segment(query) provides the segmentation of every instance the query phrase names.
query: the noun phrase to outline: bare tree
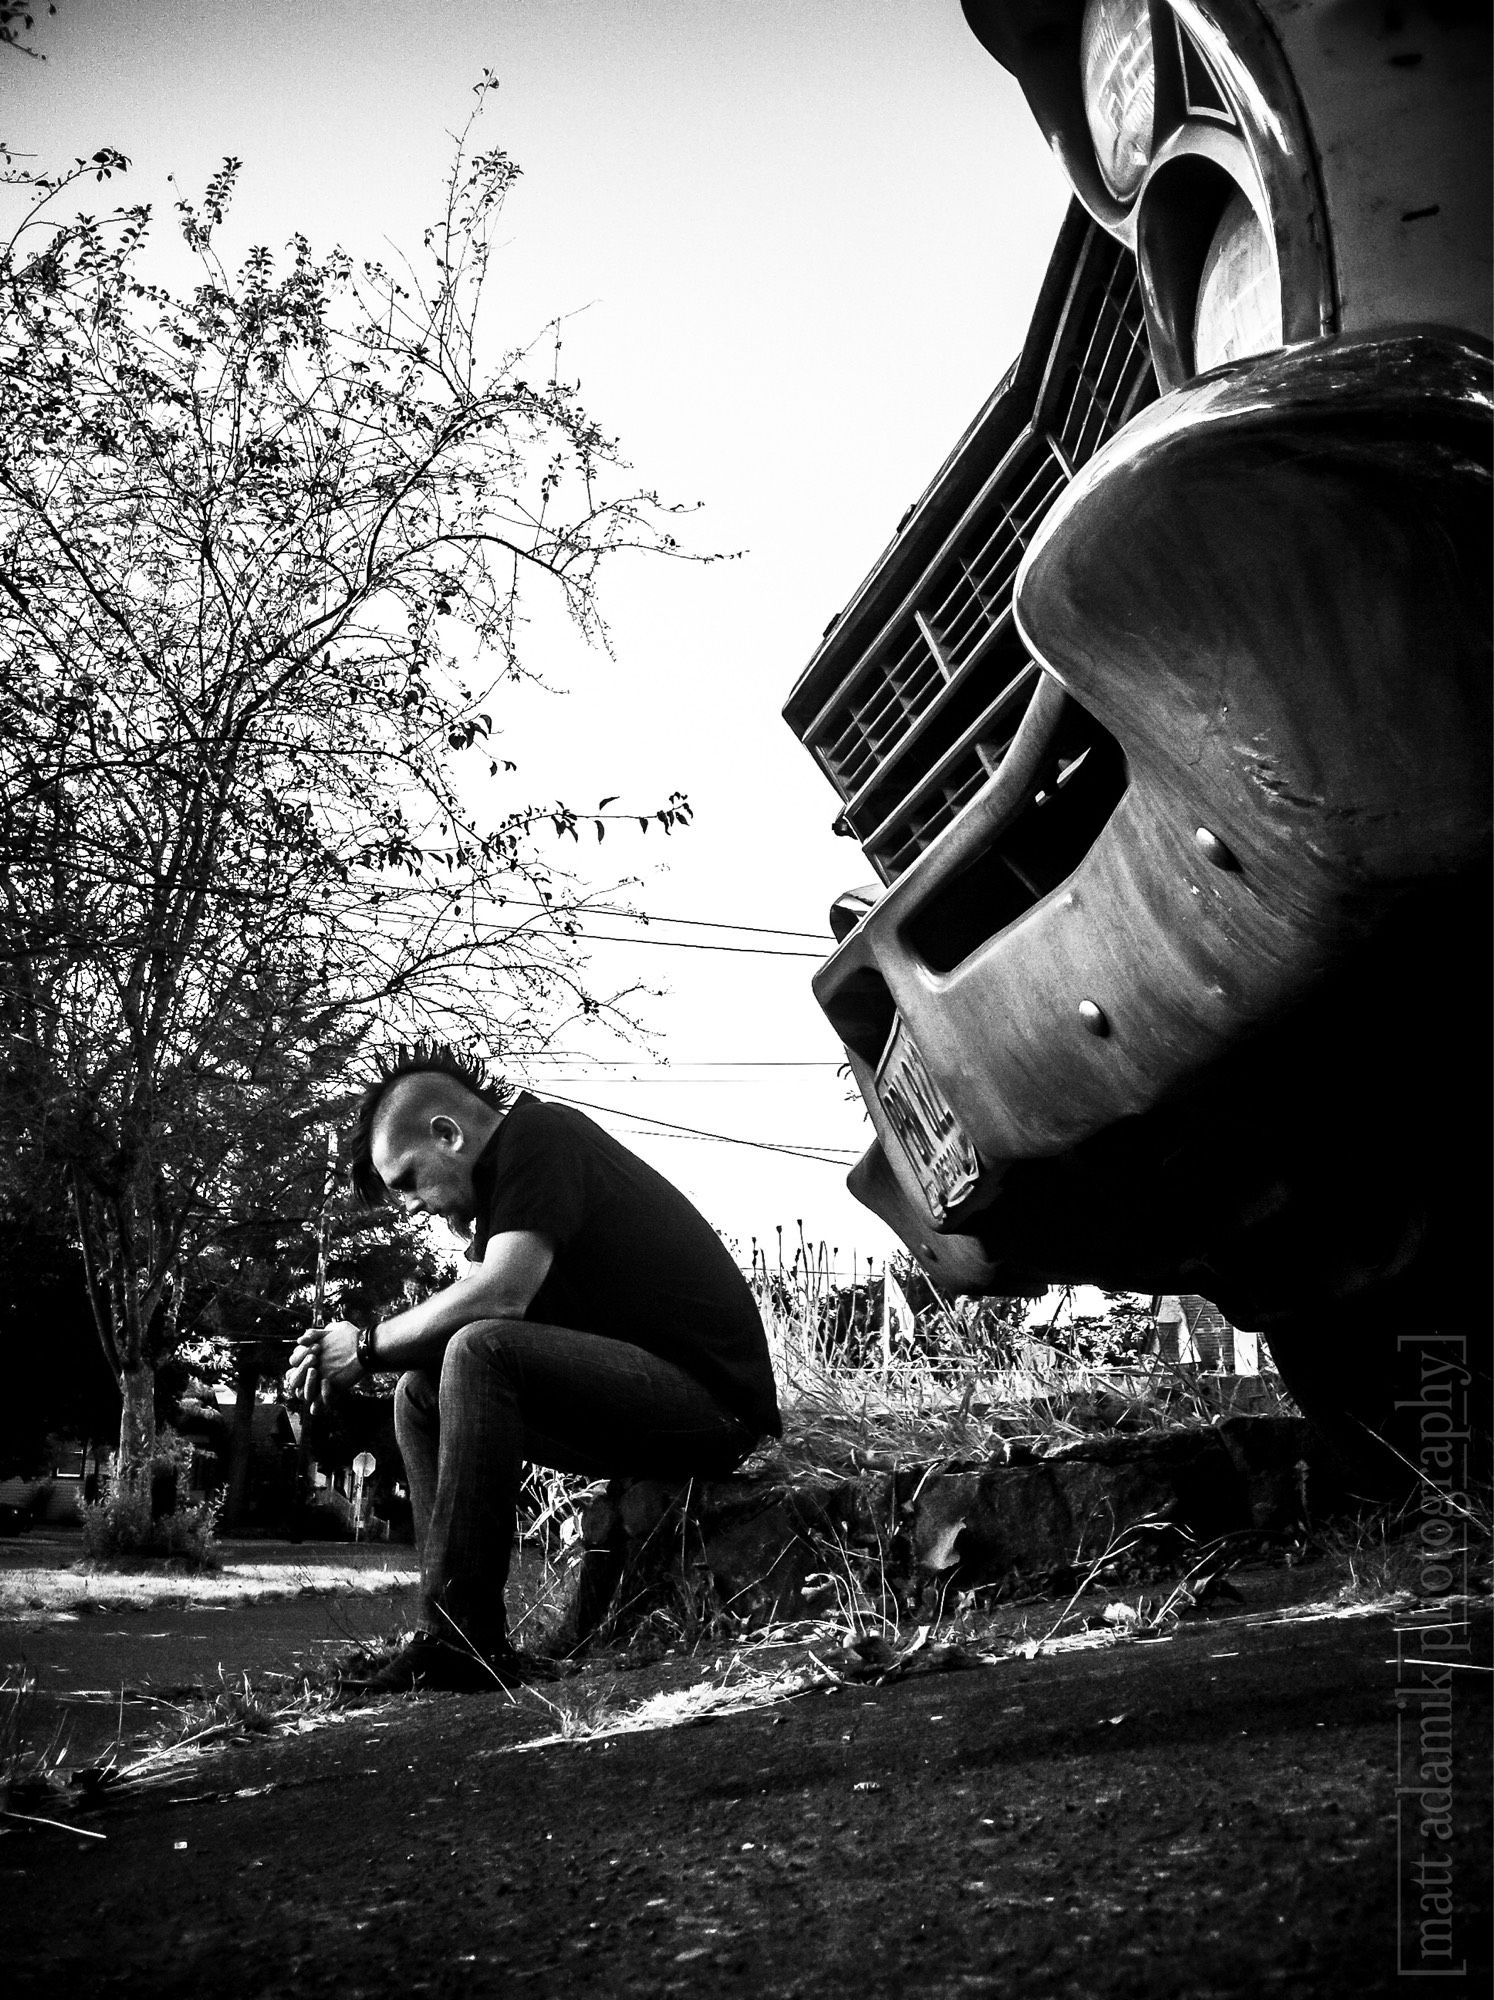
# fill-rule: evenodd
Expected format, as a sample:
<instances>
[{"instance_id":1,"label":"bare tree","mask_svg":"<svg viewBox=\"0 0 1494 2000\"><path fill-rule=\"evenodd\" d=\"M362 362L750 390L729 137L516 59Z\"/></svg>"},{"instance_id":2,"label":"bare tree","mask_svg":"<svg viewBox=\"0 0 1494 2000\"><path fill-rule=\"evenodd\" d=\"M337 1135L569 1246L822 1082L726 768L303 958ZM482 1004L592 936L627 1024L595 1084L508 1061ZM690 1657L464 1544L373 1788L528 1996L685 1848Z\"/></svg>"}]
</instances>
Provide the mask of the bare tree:
<instances>
[{"instance_id":1,"label":"bare tree","mask_svg":"<svg viewBox=\"0 0 1494 2000\"><path fill-rule=\"evenodd\" d=\"M441 211L415 256L393 269L291 240L283 261L255 247L231 270L218 251L240 163L227 160L200 202L175 205L197 282L178 295L147 276L148 208L64 214L90 175L104 181L128 164L108 148L54 178L9 168L19 215L0 257L0 1061L0 1122L13 1171L42 1156L66 1163L100 1336L125 1394L121 1463L138 1466L150 1449L152 1366L173 1341L182 1260L244 1125L298 1047L322 1045L334 1021L482 1035L522 1051L577 1011L593 1011L540 840L627 819L670 829L690 816L682 794L650 813L523 803L493 743L495 695L525 669L518 650L527 584L556 591L582 633L606 641L595 592L600 565L624 548L678 553L667 507L618 478L624 463L559 373L559 335L488 358L481 312L493 231L518 170L501 150L475 151L471 121L458 143ZM540 911L518 923L500 905L517 887Z\"/></svg>"}]
</instances>

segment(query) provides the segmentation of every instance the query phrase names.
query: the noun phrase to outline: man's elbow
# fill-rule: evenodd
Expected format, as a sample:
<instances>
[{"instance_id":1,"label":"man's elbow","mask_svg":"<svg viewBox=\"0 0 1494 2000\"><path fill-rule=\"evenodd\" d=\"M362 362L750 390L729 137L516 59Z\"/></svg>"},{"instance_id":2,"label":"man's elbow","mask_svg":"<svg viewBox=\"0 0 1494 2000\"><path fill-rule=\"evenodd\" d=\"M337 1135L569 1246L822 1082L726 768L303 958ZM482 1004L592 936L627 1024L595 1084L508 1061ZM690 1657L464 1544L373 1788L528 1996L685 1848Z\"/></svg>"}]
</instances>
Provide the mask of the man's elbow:
<instances>
[{"instance_id":1,"label":"man's elbow","mask_svg":"<svg viewBox=\"0 0 1494 2000\"><path fill-rule=\"evenodd\" d=\"M510 1287L495 1286L483 1288L463 1304L469 1313L468 1323L495 1321L521 1321L527 1316L530 1298Z\"/></svg>"}]
</instances>

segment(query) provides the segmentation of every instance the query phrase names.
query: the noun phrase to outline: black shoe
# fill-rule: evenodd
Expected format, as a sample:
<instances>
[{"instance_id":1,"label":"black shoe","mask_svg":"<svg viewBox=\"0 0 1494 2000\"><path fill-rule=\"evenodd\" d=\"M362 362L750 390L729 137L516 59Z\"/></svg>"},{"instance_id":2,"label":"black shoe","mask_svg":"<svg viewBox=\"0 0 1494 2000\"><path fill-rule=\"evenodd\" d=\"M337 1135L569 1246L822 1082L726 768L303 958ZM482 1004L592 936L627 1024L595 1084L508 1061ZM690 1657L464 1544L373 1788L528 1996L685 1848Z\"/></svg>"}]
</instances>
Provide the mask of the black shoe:
<instances>
[{"instance_id":1,"label":"black shoe","mask_svg":"<svg viewBox=\"0 0 1494 2000\"><path fill-rule=\"evenodd\" d=\"M366 1673L345 1676L341 1684L345 1690L379 1695L424 1690L463 1692L497 1692L552 1675L548 1665L508 1647L489 1653L419 1630L385 1664Z\"/></svg>"}]
</instances>

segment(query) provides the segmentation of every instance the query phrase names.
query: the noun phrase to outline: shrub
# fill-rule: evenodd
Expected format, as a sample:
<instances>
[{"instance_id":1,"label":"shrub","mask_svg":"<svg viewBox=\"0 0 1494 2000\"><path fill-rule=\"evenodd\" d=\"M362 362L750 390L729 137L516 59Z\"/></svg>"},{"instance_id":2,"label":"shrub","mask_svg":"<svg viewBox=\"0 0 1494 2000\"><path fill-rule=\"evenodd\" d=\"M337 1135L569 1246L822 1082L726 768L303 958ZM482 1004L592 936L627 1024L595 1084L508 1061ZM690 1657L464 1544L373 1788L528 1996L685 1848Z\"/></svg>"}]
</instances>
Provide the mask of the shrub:
<instances>
[{"instance_id":1,"label":"shrub","mask_svg":"<svg viewBox=\"0 0 1494 2000\"><path fill-rule=\"evenodd\" d=\"M215 1546L215 1531L220 1502L217 1498L193 1504L178 1500L170 1508L157 1512L153 1497L163 1475L169 1475L173 1492L179 1495L183 1476L191 1466L192 1444L169 1429L160 1431L150 1463L131 1479L121 1479L115 1457L103 1468L101 1500L82 1508L84 1555L92 1562L127 1564L163 1559L202 1569L219 1567L221 1560Z\"/></svg>"}]
</instances>

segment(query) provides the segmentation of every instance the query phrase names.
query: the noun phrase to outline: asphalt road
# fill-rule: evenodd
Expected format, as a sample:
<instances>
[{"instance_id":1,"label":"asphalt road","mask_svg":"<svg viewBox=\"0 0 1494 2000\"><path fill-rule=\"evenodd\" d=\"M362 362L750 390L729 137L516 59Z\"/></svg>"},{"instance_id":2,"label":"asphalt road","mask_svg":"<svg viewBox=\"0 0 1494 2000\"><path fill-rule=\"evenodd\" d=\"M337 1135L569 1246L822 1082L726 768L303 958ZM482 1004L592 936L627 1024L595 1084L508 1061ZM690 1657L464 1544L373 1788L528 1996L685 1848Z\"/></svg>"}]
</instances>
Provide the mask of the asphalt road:
<instances>
[{"instance_id":1,"label":"asphalt road","mask_svg":"<svg viewBox=\"0 0 1494 2000\"><path fill-rule=\"evenodd\" d=\"M26 1727L33 1743L62 1728L73 1763L97 1757L118 1737L145 1731L182 1698L249 1675L253 1678L315 1662L363 1637L380 1635L414 1621L416 1590L414 1586L381 1596L300 1597L224 1607L159 1608L39 1622L19 1620L0 1622L0 1678L29 1674L35 1686L26 1708Z\"/></svg>"},{"instance_id":2,"label":"asphalt road","mask_svg":"<svg viewBox=\"0 0 1494 2000\"><path fill-rule=\"evenodd\" d=\"M293 1670L366 1637L413 1623L416 1608L413 1578L407 1587L367 1597L349 1593L258 1599L227 1606L203 1603L177 1608L115 1608L93 1616L20 1614L0 1616L0 1683L15 1688L23 1675L32 1683L22 1722L30 1747L62 1743L72 1764L84 1763L168 1720L174 1701L243 1677ZM397 1563L413 1564L413 1551L388 1545L254 1540L220 1544L223 1560L237 1569L306 1574L353 1567L380 1570ZM63 1579L78 1566L81 1544L77 1530L44 1528L0 1541L0 1574L38 1572Z\"/></svg>"},{"instance_id":3,"label":"asphalt road","mask_svg":"<svg viewBox=\"0 0 1494 2000\"><path fill-rule=\"evenodd\" d=\"M743 1996L743 2000L955 2000L955 1996L1353 1996L1404 1993L1406 1973L1438 1972L1441 1993L1486 1992L1490 1906L1489 1615L1481 1607L1455 1672L1430 1637L1398 1637L1389 1617L1183 1626L1172 1639L808 1696L704 1727L515 1751L549 1721L531 1698L427 1697L363 1712L310 1735L226 1751L163 1785L112 1798L80 1823L105 1840L34 1826L0 1834L0 1930L8 1993L256 1996L511 1995ZM1412 1796L1428 1713L1451 1741L1447 1838Z\"/></svg>"}]
</instances>

